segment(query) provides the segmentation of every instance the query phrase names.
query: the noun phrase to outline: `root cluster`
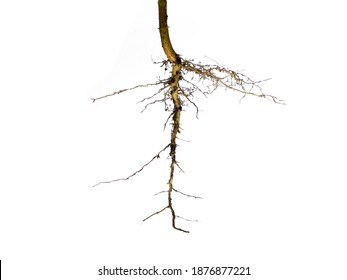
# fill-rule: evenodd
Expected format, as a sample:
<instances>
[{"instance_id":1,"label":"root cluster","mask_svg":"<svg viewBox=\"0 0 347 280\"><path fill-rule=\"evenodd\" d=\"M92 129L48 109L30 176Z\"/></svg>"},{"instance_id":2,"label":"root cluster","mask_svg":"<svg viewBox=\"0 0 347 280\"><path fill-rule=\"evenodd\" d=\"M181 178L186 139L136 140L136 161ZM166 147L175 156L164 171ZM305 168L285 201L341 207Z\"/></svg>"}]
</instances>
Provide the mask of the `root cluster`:
<instances>
[{"instance_id":1,"label":"root cluster","mask_svg":"<svg viewBox=\"0 0 347 280\"><path fill-rule=\"evenodd\" d=\"M120 90L113 93L92 99L94 102L101 99L134 90L146 87L151 87L156 88L153 94L142 99L138 103L145 103L143 111L151 105L160 103L164 105L164 111L170 112L164 124L164 130L169 121L171 126L170 142L138 170L124 178L120 178L107 181L102 181L95 185L105 184L123 180L127 180L139 173L153 161L160 158L160 154L169 148L170 168L167 194L167 205L160 210L155 212L144 219L145 221L167 209L171 211L171 222L174 229L185 232L189 232L177 226L176 225L176 218L187 219L177 215L173 206L172 195L174 191L186 196L196 198L200 197L189 195L176 190L174 187L175 168L177 167L182 170L178 164L177 157L177 143L178 135L180 132L182 107L192 105L196 111L196 117L198 117L199 109L198 105L194 101L195 95L200 94L207 96L211 94L220 88L224 88L228 90L237 92L241 94L241 100L247 96L253 96L267 99L279 104L284 104L283 101L272 95L267 94L262 91L261 83L266 80L255 81L244 74L227 68L218 64L204 64L200 62L197 63L192 60L187 60L180 57L177 63L173 63L168 60L154 62L164 69L165 73L170 72L169 76L163 79L159 78L157 82L140 85L125 89Z\"/></svg>"}]
</instances>

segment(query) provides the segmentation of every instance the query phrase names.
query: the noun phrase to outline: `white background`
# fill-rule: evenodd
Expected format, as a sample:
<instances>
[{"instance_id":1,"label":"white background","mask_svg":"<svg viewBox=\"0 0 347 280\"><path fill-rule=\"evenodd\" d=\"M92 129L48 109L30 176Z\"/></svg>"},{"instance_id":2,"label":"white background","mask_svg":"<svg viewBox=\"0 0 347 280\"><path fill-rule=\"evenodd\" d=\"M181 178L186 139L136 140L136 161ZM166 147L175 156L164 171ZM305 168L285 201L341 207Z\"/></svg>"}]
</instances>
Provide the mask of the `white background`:
<instances>
[{"instance_id":1,"label":"white background","mask_svg":"<svg viewBox=\"0 0 347 280\"><path fill-rule=\"evenodd\" d=\"M175 186L183 192L204 197L200 200L175 195L174 201L177 214L200 222L178 221L179 226L191 231L187 234L171 229L169 211L142 223L142 219L166 205L166 196L154 194L167 188L169 162L164 155L131 180L92 188L98 181L127 176L151 158L168 143L170 130L162 131L167 115L161 105L151 107L142 114L143 104L135 104L150 93L152 89L126 93L93 103L90 99L122 88L155 81L163 71L150 61L164 58L159 39L156 0L102 1L15 1L3 0L0 5L0 95L0 253L4 279L102 279L96 272L101 266L132 268L142 267L181 268L190 271L176 279L190 279L192 266L249 266L252 274L248 279L346 279L347 244L346 215L346 79L345 9L342 1L279 1L175 0L168 3L171 38L177 52L186 58L202 59L208 62L207 56L235 70L242 70L256 79L273 78L262 86L265 91L286 100L286 107L250 97L240 103L238 94L221 90L209 98L196 98L201 111L197 121L193 107L184 111L181 138L191 141L179 143L178 158L185 173L176 173Z\"/></svg>"}]
</instances>

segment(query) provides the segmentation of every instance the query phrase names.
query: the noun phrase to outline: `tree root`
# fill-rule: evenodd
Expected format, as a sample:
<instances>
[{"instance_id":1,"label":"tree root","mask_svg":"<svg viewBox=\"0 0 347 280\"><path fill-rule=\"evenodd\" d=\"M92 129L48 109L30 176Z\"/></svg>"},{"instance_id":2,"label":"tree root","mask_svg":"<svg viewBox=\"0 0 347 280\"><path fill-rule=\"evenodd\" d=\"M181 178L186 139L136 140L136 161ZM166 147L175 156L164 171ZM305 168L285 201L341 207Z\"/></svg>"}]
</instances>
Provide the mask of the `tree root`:
<instances>
[{"instance_id":1,"label":"tree root","mask_svg":"<svg viewBox=\"0 0 347 280\"><path fill-rule=\"evenodd\" d=\"M205 96L212 94L216 89L223 88L240 93L241 95L241 100L247 96L253 96L266 99L278 104L285 104L282 100L272 95L266 94L262 91L261 84L264 80L256 81L239 72L217 64L206 64L192 60L184 59L174 51L173 47L170 40L167 22L167 0L158 0L159 20L159 29L161 38L162 46L167 58L159 62L153 62L164 68L164 72L170 70L170 76L164 79L160 79L156 82L142 85L138 85L131 88L120 90L111 94L92 99L94 102L101 99L125 92L145 87L154 86L161 86L156 92L148 97L143 98L139 103L148 102L142 111L146 110L149 106L154 104L163 103L166 111L171 112L164 125L164 130L170 118L172 120L171 127L170 143L161 150L149 161L138 170L126 178L116 179L97 183L94 187L102 184L111 183L123 180L127 180L136 175L156 159L160 158L160 154L170 147L169 156L171 160L169 177L167 195L167 206L145 218L143 222L169 208L171 214L171 224L174 229L187 233L188 231L176 226L176 218L180 218L189 221L196 221L183 218L176 215L172 201L172 195L173 191L178 192L189 197L198 198L202 198L197 196L187 195L174 189L174 181L175 167L180 168L177 162L177 141L181 126L181 118L182 108L190 104L195 107L196 113L196 117L198 117L199 109L197 105L193 100L195 94L202 94Z\"/></svg>"}]
</instances>

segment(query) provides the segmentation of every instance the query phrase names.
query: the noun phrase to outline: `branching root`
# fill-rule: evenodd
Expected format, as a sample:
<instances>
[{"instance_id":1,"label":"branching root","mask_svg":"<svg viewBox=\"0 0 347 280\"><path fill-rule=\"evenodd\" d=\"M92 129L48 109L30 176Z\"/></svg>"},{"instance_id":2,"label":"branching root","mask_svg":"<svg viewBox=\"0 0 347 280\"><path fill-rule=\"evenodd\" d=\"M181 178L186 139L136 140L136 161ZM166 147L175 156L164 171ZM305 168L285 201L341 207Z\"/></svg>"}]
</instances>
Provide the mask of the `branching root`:
<instances>
[{"instance_id":1,"label":"branching root","mask_svg":"<svg viewBox=\"0 0 347 280\"><path fill-rule=\"evenodd\" d=\"M279 99L275 96L264 93L260 84L266 80L255 81L241 72L232 70L219 64L206 64L183 58L175 52L170 40L167 22L167 0L158 0L159 22L159 30L163 49L166 55L166 59L159 62L153 62L164 69L164 73L170 73L166 78L158 78L157 82L134 86L135 87L120 90L113 93L92 99L94 102L98 100L125 92L147 87L160 87L153 94L140 100L139 103L147 103L142 111L146 110L150 105L159 104L164 104L164 110L170 113L164 125L164 130L171 119L170 143L166 146L149 161L138 170L129 176L124 178L100 182L93 187L95 187L101 184L111 183L123 180L127 180L139 173L147 166L160 156L160 154L169 148L170 168L167 195L167 206L145 218L143 222L169 208L171 215L171 224L174 229L187 233L188 231L180 228L176 226L176 218L180 218L188 221L196 221L186 219L176 215L172 200L172 193L177 192L188 197L197 198L202 198L196 196L188 195L179 191L174 188L175 166L183 171L178 164L177 157L177 142L181 127L181 115L184 106L192 105L195 109L198 118L199 108L194 99L194 95L201 94L206 97L220 88L236 92L241 94L241 100L248 96L252 96L267 99L278 104L285 104L283 100Z\"/></svg>"}]
</instances>

